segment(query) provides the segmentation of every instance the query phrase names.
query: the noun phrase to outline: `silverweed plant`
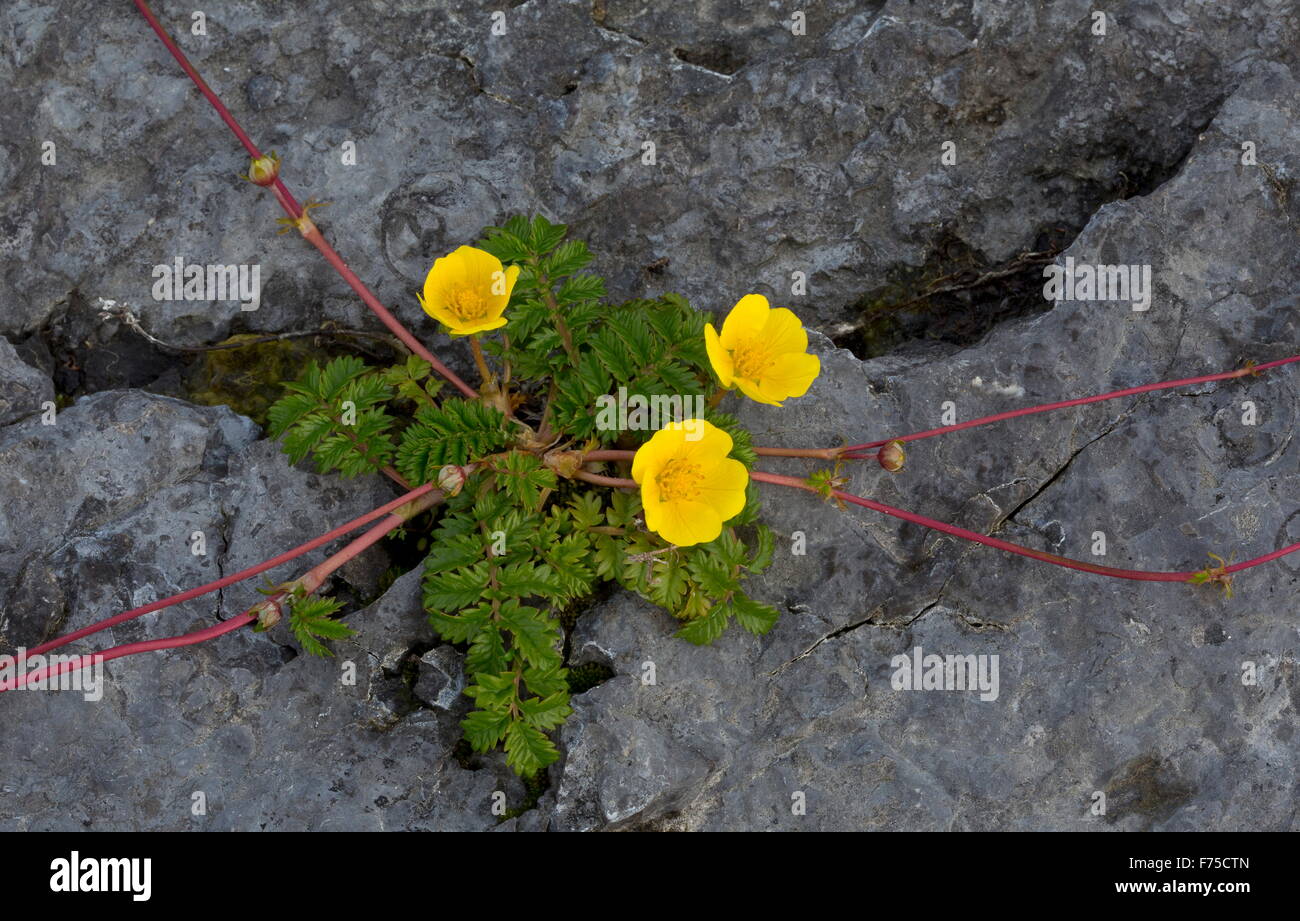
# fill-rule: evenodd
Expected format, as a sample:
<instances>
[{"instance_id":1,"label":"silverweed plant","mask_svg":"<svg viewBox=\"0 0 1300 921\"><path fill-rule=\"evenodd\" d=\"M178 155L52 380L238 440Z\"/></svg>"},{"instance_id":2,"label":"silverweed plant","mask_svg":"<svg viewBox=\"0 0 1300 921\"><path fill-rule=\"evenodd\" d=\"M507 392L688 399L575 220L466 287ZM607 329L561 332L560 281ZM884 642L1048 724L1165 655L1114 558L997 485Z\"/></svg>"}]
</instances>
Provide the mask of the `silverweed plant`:
<instances>
[{"instance_id":1,"label":"silverweed plant","mask_svg":"<svg viewBox=\"0 0 1300 921\"><path fill-rule=\"evenodd\" d=\"M805 491L844 511L850 504L1032 560L1109 578L1218 587L1230 598L1234 575L1300 550L1300 542L1233 564L1210 552L1211 565L1188 571L1118 569L1024 547L847 492L844 464L869 459L898 474L913 442L1028 416L1156 391L1260 375L1300 361L1300 354L1210 374L1037 405L858 444L809 449L754 445L735 417L719 409L725 395L775 406L805 394L821 370L797 316L753 293L741 296L718 327L678 295L611 303L601 278L585 271L591 257L585 244L545 217L515 217L434 262L417 299L426 314L467 345L480 379L475 389L442 362L375 297L324 236L280 176L280 158L260 151L142 0L133 0L141 14L244 147L251 161L244 178L270 191L287 215L280 220L314 246L410 354L392 367L370 367L354 356L307 367L270 411L270 427L292 462L311 460L320 471L389 477L401 490L392 501L268 560L188 591L118 614L21 652L15 665L0 669L0 691L48 683L62 674L120 657L205 642L246 627L264 631L284 619L305 652L329 656L329 643L352 635L339 601L317 594L339 567L391 534L419 528L428 548L423 574L423 604L434 631L464 649L472 710L463 724L467 740L478 751L502 746L514 771L532 775L559 757L551 734L568 718L572 677L563 663L563 626L604 583L622 587L673 613L683 642L710 644L733 624L756 635L773 629L778 611L747 593L746 580L770 566L775 536L760 520L758 483ZM116 646L99 652L47 659L47 653L125 621L223 589L334 543L363 528L367 529L298 577L270 587L243 614L193 633ZM813 463L804 478L760 470L763 457L803 458Z\"/></svg>"},{"instance_id":2,"label":"silverweed plant","mask_svg":"<svg viewBox=\"0 0 1300 921\"><path fill-rule=\"evenodd\" d=\"M692 643L710 643L733 622L755 634L770 631L779 614L744 591L743 579L768 567L775 547L772 533L758 521L760 501L747 473L758 458L735 418L712 408L695 418L684 411L719 392L708 359L729 360L769 397L807 388L818 367L802 328L789 311L770 311L760 297L743 299L722 333L706 335L705 317L676 296L609 304L602 278L584 271L592 256L583 242L567 238L566 226L519 216L433 263L420 297L423 308L454 336L467 338L481 378L477 400L446 393L427 362L414 355L392 368L370 368L350 356L311 366L270 411L270 428L294 462L310 457L322 473L385 474L405 488L436 484L445 499L430 531L422 594L431 624L442 639L466 648L467 691L476 706L463 724L467 740L479 752L503 744L509 765L530 775L559 757L549 733L570 714L562 625L603 582L613 582L668 610L682 622L677 635ZM295 593L289 622L305 651L328 654L322 640L351 632L333 616L340 604ZM627 465L625 451L631 451L635 490L599 471L611 463ZM762 334L770 321L778 334L726 345L728 331ZM596 410L617 392L625 426L615 413ZM651 409L668 418L655 432L647 427ZM278 620L279 608L264 611L260 629Z\"/></svg>"}]
</instances>

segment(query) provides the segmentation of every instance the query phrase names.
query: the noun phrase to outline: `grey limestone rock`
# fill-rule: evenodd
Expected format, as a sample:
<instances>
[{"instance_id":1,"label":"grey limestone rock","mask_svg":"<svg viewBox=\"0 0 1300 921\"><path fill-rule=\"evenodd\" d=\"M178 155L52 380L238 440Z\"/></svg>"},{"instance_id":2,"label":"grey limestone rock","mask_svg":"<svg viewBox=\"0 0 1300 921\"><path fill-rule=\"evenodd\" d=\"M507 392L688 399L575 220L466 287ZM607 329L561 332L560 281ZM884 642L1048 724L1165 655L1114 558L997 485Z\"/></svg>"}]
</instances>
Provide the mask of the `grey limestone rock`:
<instances>
[{"instance_id":1,"label":"grey limestone rock","mask_svg":"<svg viewBox=\"0 0 1300 921\"><path fill-rule=\"evenodd\" d=\"M319 222L378 295L437 350L446 347L412 297L431 260L514 211L544 210L590 241L615 296L680 291L715 313L749 290L767 293L837 340L860 320L863 299L960 258L991 268L1029 250L1069 244L1056 261L1151 266L1151 306L1065 299L964 344L908 349L864 362L814 333L824 370L807 397L777 409L731 402L758 442L818 447L938 426L947 402L959 418L1286 356L1297 341L1300 14L1291 2L1108 4L1105 35L1093 33L1092 4L833 2L811 5L802 35L777 7L721 0L700 3L561 0L506 6L503 35L480 4L292 2L209 12L207 36L187 34L189 8L155 6L263 148L280 152L293 190L334 202ZM335 579L360 634L325 661L299 655L283 628L110 663L102 700L69 692L0 694L7 739L0 826L13 829L604 829L1296 828L1297 562L1290 558L1239 576L1231 602L1207 587L1113 581L1044 566L855 508L765 488L765 517L780 537L776 564L753 588L783 611L779 625L760 639L734 629L708 649L674 640L671 617L621 594L583 614L570 638L571 662L605 664L615 676L580 695L536 806L498 825L498 792L517 810L533 800L500 759L464 754L458 654L427 631L414 571L372 601L384 560L367 556ZM14 0L0 9L0 189L0 335L81 337L100 296L131 306L154 334L178 344L334 322L375 329L363 306L299 239L273 236L274 201L239 179L245 156L128 4ZM54 397L49 368L33 369L0 339L0 651L9 651L261 560L393 496L379 479L344 482L291 467L248 418L133 389L176 370L179 360L130 345L105 350L104 388L43 421L32 405ZM1101 532L1109 566L1197 570L1211 551L1246 558L1300 539L1294 370L1035 416L913 444L903 474L853 465L851 489L884 502L1054 553L1089 559ZM227 302L153 300L152 268L174 261L261 266L260 309ZM894 658L923 653L998 656L998 695L894 690ZM117 627L104 640L119 643L195 630L236 614L257 597L243 586ZM793 272L807 274L807 297L789 294Z\"/></svg>"},{"instance_id":2,"label":"grey limestone rock","mask_svg":"<svg viewBox=\"0 0 1300 921\"><path fill-rule=\"evenodd\" d=\"M1045 566L854 508L844 512L772 488L764 512L784 545L757 593L784 608L781 623L762 639L734 630L704 650L671 639L672 619L639 601L617 596L578 623L573 659L611 664L617 677L579 697L563 736L566 761L556 772L556 828L1287 829L1295 828L1297 700L1294 614L1300 595L1300 564L1286 560L1240 574L1231 601L1210 587L1115 581ZM981 345L937 360L887 358L863 363L821 341L824 371L807 398L779 409L747 405L741 414L758 442L818 446L931 428L949 399L963 418L1157 380L1229 369L1295 352L1300 263L1272 241L1294 237L1300 211L1289 191L1300 168L1296 81L1283 68L1266 68L1228 100L1177 176L1149 196L1103 208L1066 254L1081 262L1151 264L1157 292L1145 313L1122 303L1064 301L1040 317L1001 327ZM852 469L852 489L861 495L1046 551L1123 567L1185 571L1207 566L1207 550L1244 559L1300 540L1300 481L1293 442L1299 388L1293 370L1125 399L912 443L905 473L891 476L872 464ZM999 656L999 695L894 690L893 656L923 653ZM1263 166L1240 165L1241 139L1267 139ZM789 553L795 531L807 534L806 557ZM1107 535L1106 557L1091 557L1097 531ZM1097 791L1108 796L1105 816L1090 813ZM1258 409L1257 425L1242 420L1247 401ZM655 685L642 683L646 662L655 663Z\"/></svg>"},{"instance_id":3,"label":"grey limestone rock","mask_svg":"<svg viewBox=\"0 0 1300 921\"><path fill-rule=\"evenodd\" d=\"M504 31L479 4L367 3L338 6L299 1L208 12L207 35L189 35L189 9L157 11L262 147L285 157L284 175L301 196L331 200L320 223L399 317L434 337L413 296L431 260L514 211L545 209L593 241L617 295L675 290L716 311L751 289L786 299L795 271L809 279L805 315L825 332L855 324L859 300L911 270L948 267L954 252L994 266L1045 243L1069 241L1099 205L1146 191L1171 173L1243 75L1261 60L1296 65L1300 23L1294 4L1132 0L1107 6L1106 34L1097 36L1090 3L954 4L838 0L809 7L800 35L784 9L727 0L646 4L629 0L534 0L502 10ZM239 329L284 330L330 320L374 325L354 296L301 241L272 236L273 200L236 177L248 165L243 153L128 4L16 0L0 16L14 51L0 65L9 103L0 115L7 224L0 253L0 295L17 307L0 318L0 334L38 328L74 289L91 302L102 295L137 308L146 327L169 341L196 343ZM264 297L257 312L227 301L154 301L152 268L179 258L193 264L259 264ZM56 145L56 163L42 164L45 141ZM357 165L344 164L342 147L354 142ZM944 142L952 142L956 163L941 163Z\"/></svg>"}]
</instances>

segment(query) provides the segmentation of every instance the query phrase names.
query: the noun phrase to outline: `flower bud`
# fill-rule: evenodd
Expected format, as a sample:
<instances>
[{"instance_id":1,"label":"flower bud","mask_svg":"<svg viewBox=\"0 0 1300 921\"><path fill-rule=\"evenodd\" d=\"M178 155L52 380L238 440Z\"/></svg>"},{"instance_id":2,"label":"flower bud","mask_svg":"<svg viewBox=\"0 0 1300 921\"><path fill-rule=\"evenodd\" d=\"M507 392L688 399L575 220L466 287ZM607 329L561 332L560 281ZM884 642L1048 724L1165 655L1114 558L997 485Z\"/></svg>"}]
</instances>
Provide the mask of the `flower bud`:
<instances>
[{"instance_id":1,"label":"flower bud","mask_svg":"<svg viewBox=\"0 0 1300 921\"><path fill-rule=\"evenodd\" d=\"M893 473L897 472L904 467L905 459L905 453L902 441L895 440L888 443L880 448L878 455L878 460L881 466L887 471Z\"/></svg>"},{"instance_id":2,"label":"flower bud","mask_svg":"<svg viewBox=\"0 0 1300 921\"><path fill-rule=\"evenodd\" d=\"M281 620L283 613L280 603L274 600L269 600L255 606L257 626L259 632L268 630Z\"/></svg>"},{"instance_id":3,"label":"flower bud","mask_svg":"<svg viewBox=\"0 0 1300 921\"><path fill-rule=\"evenodd\" d=\"M252 160L246 178L259 186L268 187L274 184L279 174L280 159L273 151L272 153Z\"/></svg>"},{"instance_id":4,"label":"flower bud","mask_svg":"<svg viewBox=\"0 0 1300 921\"><path fill-rule=\"evenodd\" d=\"M450 464L442 467L437 475L437 485L449 497L459 494L468 479L469 473L465 467Z\"/></svg>"},{"instance_id":5,"label":"flower bud","mask_svg":"<svg viewBox=\"0 0 1300 921\"><path fill-rule=\"evenodd\" d=\"M567 450L554 450L544 454L544 464L555 472L560 478L572 478L582 467L582 452Z\"/></svg>"}]
</instances>

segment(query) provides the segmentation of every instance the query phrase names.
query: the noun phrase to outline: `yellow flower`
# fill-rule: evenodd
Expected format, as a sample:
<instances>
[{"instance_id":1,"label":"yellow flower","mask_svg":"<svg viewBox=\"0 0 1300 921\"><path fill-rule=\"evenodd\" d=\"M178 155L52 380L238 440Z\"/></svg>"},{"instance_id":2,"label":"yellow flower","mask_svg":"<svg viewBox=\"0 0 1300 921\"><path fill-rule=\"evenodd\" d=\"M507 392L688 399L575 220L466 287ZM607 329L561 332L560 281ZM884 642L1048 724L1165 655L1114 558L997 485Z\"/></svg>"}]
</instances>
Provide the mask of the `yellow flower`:
<instances>
[{"instance_id":1,"label":"yellow flower","mask_svg":"<svg viewBox=\"0 0 1300 921\"><path fill-rule=\"evenodd\" d=\"M808 337L796 315L787 308L772 309L763 295L750 294L741 298L724 320L720 336L711 324L705 324L705 341L709 360L723 387L728 389L734 386L751 399L761 403L780 406L783 399L803 396L820 371L819 357L807 353Z\"/></svg>"},{"instance_id":2,"label":"yellow flower","mask_svg":"<svg viewBox=\"0 0 1300 921\"><path fill-rule=\"evenodd\" d=\"M733 445L730 435L701 418L668 424L637 450L632 464L632 478L639 484L646 526L672 544L686 546L712 541L720 535L723 523L740 513L745 504L748 473L742 462L728 457Z\"/></svg>"},{"instance_id":3,"label":"yellow flower","mask_svg":"<svg viewBox=\"0 0 1300 921\"><path fill-rule=\"evenodd\" d=\"M425 312L446 326L451 335L467 335L503 327L507 322L503 315L519 273L518 265L504 270L501 261L488 252L470 246L461 246L452 253L436 260L426 277L420 302Z\"/></svg>"}]
</instances>

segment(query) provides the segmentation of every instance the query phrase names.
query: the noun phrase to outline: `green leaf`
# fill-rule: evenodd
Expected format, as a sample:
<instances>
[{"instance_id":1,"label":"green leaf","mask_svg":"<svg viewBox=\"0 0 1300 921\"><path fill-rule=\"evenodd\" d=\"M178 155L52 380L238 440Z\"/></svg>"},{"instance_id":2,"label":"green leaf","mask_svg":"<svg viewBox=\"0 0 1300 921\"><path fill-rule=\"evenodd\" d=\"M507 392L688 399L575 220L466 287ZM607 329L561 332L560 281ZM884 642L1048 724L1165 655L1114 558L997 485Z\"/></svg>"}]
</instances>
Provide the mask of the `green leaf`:
<instances>
[{"instance_id":1,"label":"green leaf","mask_svg":"<svg viewBox=\"0 0 1300 921\"><path fill-rule=\"evenodd\" d=\"M575 494L570 500L570 507L575 525L581 528L588 529L602 525L604 520L604 503L596 491Z\"/></svg>"},{"instance_id":2,"label":"green leaf","mask_svg":"<svg viewBox=\"0 0 1300 921\"><path fill-rule=\"evenodd\" d=\"M539 506L543 490L554 490L557 485L556 474L550 469L543 466L540 459L533 454L521 451L510 451L494 465L497 484L518 504L530 509Z\"/></svg>"},{"instance_id":3,"label":"green leaf","mask_svg":"<svg viewBox=\"0 0 1300 921\"><path fill-rule=\"evenodd\" d=\"M563 224L553 224L541 215L537 215L532 219L529 231L529 241L531 251L539 255L548 253L562 241L567 233L567 226Z\"/></svg>"},{"instance_id":4,"label":"green leaf","mask_svg":"<svg viewBox=\"0 0 1300 921\"><path fill-rule=\"evenodd\" d=\"M624 562L624 553L619 542L610 537L602 536L595 541L595 554L594 561L597 575L603 579L617 579L623 570Z\"/></svg>"},{"instance_id":5,"label":"green leaf","mask_svg":"<svg viewBox=\"0 0 1300 921\"><path fill-rule=\"evenodd\" d=\"M395 449L387 434L395 421L381 408L393 395L384 373L370 373L360 358L346 356L332 360L322 369L315 363L310 364L300 379L285 385L290 392L267 411L271 436L283 439L283 449L295 464L312 453L321 473L337 469L344 477L377 471L388 463Z\"/></svg>"},{"instance_id":6,"label":"green leaf","mask_svg":"<svg viewBox=\"0 0 1300 921\"><path fill-rule=\"evenodd\" d=\"M545 698L532 698L522 701L520 706L525 719L529 724L543 731L555 729L565 721L572 712L566 691L559 691Z\"/></svg>"},{"instance_id":7,"label":"green leaf","mask_svg":"<svg viewBox=\"0 0 1300 921\"><path fill-rule=\"evenodd\" d=\"M470 713L461 723L467 740L475 751L487 751L493 748L504 738L511 723L509 713L505 711L476 710Z\"/></svg>"},{"instance_id":8,"label":"green leaf","mask_svg":"<svg viewBox=\"0 0 1300 921\"><path fill-rule=\"evenodd\" d=\"M516 675L512 670L503 670L496 672L484 672L477 675L475 682L468 687L465 693L474 700L479 707L488 710L508 708L517 698L515 687Z\"/></svg>"},{"instance_id":9,"label":"green leaf","mask_svg":"<svg viewBox=\"0 0 1300 921\"><path fill-rule=\"evenodd\" d=\"M476 528L466 533L457 533L448 525L459 521L458 516L444 516L434 535L433 546L426 560L426 572L433 573L469 566L485 558L486 554L482 536Z\"/></svg>"},{"instance_id":10,"label":"green leaf","mask_svg":"<svg viewBox=\"0 0 1300 921\"><path fill-rule=\"evenodd\" d=\"M481 561L472 566L448 571L426 573L424 584L424 603L427 608L442 611L454 610L474 604L480 600L487 591L490 577L488 562Z\"/></svg>"},{"instance_id":11,"label":"green leaf","mask_svg":"<svg viewBox=\"0 0 1300 921\"><path fill-rule=\"evenodd\" d=\"M757 544L754 553L746 567L751 573L757 574L766 570L771 564L773 558L775 543L773 532L767 527L761 524L756 527L756 536Z\"/></svg>"},{"instance_id":12,"label":"green leaf","mask_svg":"<svg viewBox=\"0 0 1300 921\"><path fill-rule=\"evenodd\" d=\"M716 542L708 548L692 552L688 566L692 579L713 597L721 598L738 589L739 586L726 559L722 557L716 546Z\"/></svg>"},{"instance_id":13,"label":"green leaf","mask_svg":"<svg viewBox=\"0 0 1300 921\"><path fill-rule=\"evenodd\" d=\"M595 569L589 562L592 555L592 543L587 535L579 533L548 543L544 554L562 596L567 599L574 599L590 593L594 586Z\"/></svg>"},{"instance_id":14,"label":"green leaf","mask_svg":"<svg viewBox=\"0 0 1300 921\"><path fill-rule=\"evenodd\" d=\"M411 482L421 484L435 482L440 469L447 464L465 465L505 446L509 439L504 415L495 408L457 398L445 400L440 407L426 406L417 411L414 422L403 432L395 463L399 472Z\"/></svg>"},{"instance_id":15,"label":"green leaf","mask_svg":"<svg viewBox=\"0 0 1300 921\"><path fill-rule=\"evenodd\" d=\"M480 632L474 636L466 656L466 667L469 672L477 675L481 682L484 678L483 673L498 673L504 671L509 665L509 654L505 648L504 639L494 623L488 622Z\"/></svg>"},{"instance_id":16,"label":"green leaf","mask_svg":"<svg viewBox=\"0 0 1300 921\"><path fill-rule=\"evenodd\" d=\"M538 609L510 600L502 603L500 611L501 622L511 632L514 645L527 663L535 667L542 667L561 661L557 646L563 639L558 623L548 618Z\"/></svg>"},{"instance_id":17,"label":"green leaf","mask_svg":"<svg viewBox=\"0 0 1300 921\"><path fill-rule=\"evenodd\" d=\"M562 306L589 300L596 300L604 297L606 293L604 279L598 276L589 274L571 275L564 281L556 295L557 300Z\"/></svg>"},{"instance_id":18,"label":"green leaf","mask_svg":"<svg viewBox=\"0 0 1300 921\"><path fill-rule=\"evenodd\" d=\"M774 607L751 599L742 593L736 593L731 600L731 606L737 622L746 630L756 635L762 635L771 630L779 618L779 613Z\"/></svg>"},{"instance_id":19,"label":"green leaf","mask_svg":"<svg viewBox=\"0 0 1300 921\"><path fill-rule=\"evenodd\" d=\"M498 584L498 593L504 597L522 598L535 595L551 598L561 594L561 586L553 571L546 565L539 565L526 561L517 561L500 568L497 573Z\"/></svg>"},{"instance_id":20,"label":"green leaf","mask_svg":"<svg viewBox=\"0 0 1300 921\"><path fill-rule=\"evenodd\" d=\"M331 652L319 639L343 639L355 635L355 631L339 621L332 619L332 615L342 608L342 602L331 598L308 597L294 602L290 614L290 628L307 653L319 656L333 656Z\"/></svg>"},{"instance_id":21,"label":"green leaf","mask_svg":"<svg viewBox=\"0 0 1300 921\"><path fill-rule=\"evenodd\" d=\"M461 611L457 614L447 614L440 610L429 608L430 624L442 639L454 643L468 643L486 629L492 613L492 605L488 602Z\"/></svg>"},{"instance_id":22,"label":"green leaf","mask_svg":"<svg viewBox=\"0 0 1300 921\"><path fill-rule=\"evenodd\" d=\"M725 631L728 620L728 605L716 605L704 616L690 621L677 631L674 635L696 645L708 645L718 638Z\"/></svg>"},{"instance_id":23,"label":"green leaf","mask_svg":"<svg viewBox=\"0 0 1300 921\"><path fill-rule=\"evenodd\" d=\"M556 238L553 251L542 263L542 268L549 279L556 279L573 274L586 266L591 261L591 255L585 244L579 240L571 240L561 243ZM539 251L548 250L552 247L538 247ZM554 238L553 230L548 236L548 240ZM564 229L561 224L561 240ZM603 292L603 282L601 288Z\"/></svg>"},{"instance_id":24,"label":"green leaf","mask_svg":"<svg viewBox=\"0 0 1300 921\"><path fill-rule=\"evenodd\" d=\"M631 563L640 567L640 591L648 600L671 611L675 611L687 589L688 575L687 563L676 552L655 558L647 563Z\"/></svg>"},{"instance_id":25,"label":"green leaf","mask_svg":"<svg viewBox=\"0 0 1300 921\"><path fill-rule=\"evenodd\" d=\"M298 424L309 414L319 409L319 402L313 395L304 393L290 393L273 404L268 411L269 434L274 438L279 438L292 427Z\"/></svg>"},{"instance_id":26,"label":"green leaf","mask_svg":"<svg viewBox=\"0 0 1300 921\"><path fill-rule=\"evenodd\" d=\"M538 728L523 721L516 721L509 724L505 734L505 749L507 757L507 764L518 773L525 776L530 776L558 759L559 754L554 744Z\"/></svg>"},{"instance_id":27,"label":"green leaf","mask_svg":"<svg viewBox=\"0 0 1300 921\"><path fill-rule=\"evenodd\" d=\"M524 680L530 692L539 696L547 697L568 690L568 670L556 664L541 667L524 667Z\"/></svg>"}]
</instances>

